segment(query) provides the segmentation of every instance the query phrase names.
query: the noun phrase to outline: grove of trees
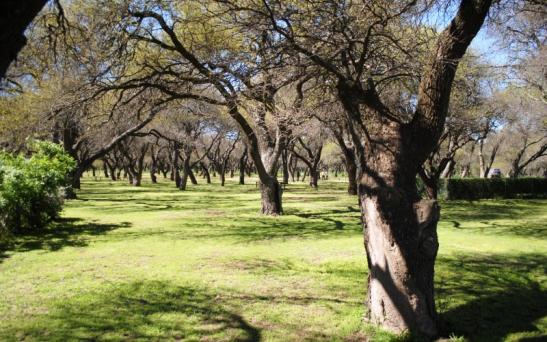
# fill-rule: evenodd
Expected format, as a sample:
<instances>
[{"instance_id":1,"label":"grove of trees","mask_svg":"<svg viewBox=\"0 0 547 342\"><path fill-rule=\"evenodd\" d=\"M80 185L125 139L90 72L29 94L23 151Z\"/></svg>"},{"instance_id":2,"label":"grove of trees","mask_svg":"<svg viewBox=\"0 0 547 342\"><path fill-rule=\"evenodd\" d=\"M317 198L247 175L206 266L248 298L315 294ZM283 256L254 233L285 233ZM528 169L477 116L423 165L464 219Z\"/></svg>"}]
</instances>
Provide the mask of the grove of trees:
<instances>
[{"instance_id":1,"label":"grove of trees","mask_svg":"<svg viewBox=\"0 0 547 342\"><path fill-rule=\"evenodd\" d=\"M217 176L222 187L228 177L237 177L240 185L256 174L261 198L262 215L283 215L283 188L288 182L303 181L313 189L321 186L322 178L342 179L360 206L369 273L366 308L369 321L395 333L410 331L433 337L440 332L435 302L434 273L438 248L437 225L441 212L437 199L439 179L454 177L488 178L499 168L503 177L547 176L547 106L545 62L546 4L532 0L450 0L348 1L332 0L286 1L234 0L180 1L163 0L61 1L36 1L24 9L1 40L0 71L3 77L0 101L0 146L9 153L26 152L28 138L58 142L76 165L66 176L73 189L79 189L82 174L89 170L115 181L125 180L139 187L146 171L154 184L159 176L169 179L182 191ZM481 55L471 44L479 32L490 32L503 54L503 65ZM425 191L422 196L416 181L423 183ZM24 29L37 14L24 35ZM20 2L8 1L10 7Z\"/></svg>"}]
</instances>

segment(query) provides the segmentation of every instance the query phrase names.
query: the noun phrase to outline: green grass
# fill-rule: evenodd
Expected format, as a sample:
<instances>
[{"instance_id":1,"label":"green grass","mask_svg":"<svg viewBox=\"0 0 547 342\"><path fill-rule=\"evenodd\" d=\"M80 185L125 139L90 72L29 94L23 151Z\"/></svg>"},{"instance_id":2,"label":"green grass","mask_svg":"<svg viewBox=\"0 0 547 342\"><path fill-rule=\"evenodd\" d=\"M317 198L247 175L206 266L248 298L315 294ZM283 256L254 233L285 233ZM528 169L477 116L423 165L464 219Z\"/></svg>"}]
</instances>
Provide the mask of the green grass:
<instances>
[{"instance_id":1,"label":"green grass","mask_svg":"<svg viewBox=\"0 0 547 342\"><path fill-rule=\"evenodd\" d=\"M0 255L0 341L93 340L277 341L387 341L396 339L363 323L366 275L367 271L356 199L345 194L343 182L322 183L319 192L302 185L289 185L284 195L285 216L273 218L259 215L259 195L254 185L240 186L230 182L222 189L218 184L191 186L189 191L180 192L167 181L134 189L121 182L93 181L87 177L77 200L68 202L61 220L42 233L17 237ZM474 202L444 202L439 231L441 247L437 267L437 302L446 334L474 341L537 341L547 337L547 294L546 287L547 245L547 200L498 200Z\"/></svg>"}]
</instances>

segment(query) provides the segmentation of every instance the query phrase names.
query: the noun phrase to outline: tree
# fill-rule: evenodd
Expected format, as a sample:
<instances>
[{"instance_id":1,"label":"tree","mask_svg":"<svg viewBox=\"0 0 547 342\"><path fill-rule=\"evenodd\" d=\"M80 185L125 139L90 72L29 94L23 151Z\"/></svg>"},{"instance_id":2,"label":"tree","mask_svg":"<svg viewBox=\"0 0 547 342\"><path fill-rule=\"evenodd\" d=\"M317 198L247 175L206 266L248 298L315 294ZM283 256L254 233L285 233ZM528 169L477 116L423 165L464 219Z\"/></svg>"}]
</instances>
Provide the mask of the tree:
<instances>
[{"instance_id":1,"label":"tree","mask_svg":"<svg viewBox=\"0 0 547 342\"><path fill-rule=\"evenodd\" d=\"M307 2L303 5L274 2L253 2L242 7L238 2L220 1L234 12L246 13L250 26L268 27L279 36L277 42L328 73L336 85L338 99L346 110L348 126L353 142L359 169L359 188L369 270L368 315L371 321L395 332L410 330L429 335L437 334L433 279L434 265L438 247L436 224L439 218L439 207L435 201L419 200L416 188L416 176L421 165L437 144L443 130L453 81L458 64L486 18L491 5L490 0L464 0L460 2L456 14L445 30L438 35L432 49L427 49L427 43L408 33L419 29L401 18L418 14L422 9L417 1L347 3L336 1Z\"/></svg>"},{"instance_id":2,"label":"tree","mask_svg":"<svg viewBox=\"0 0 547 342\"><path fill-rule=\"evenodd\" d=\"M510 168L509 176L515 178L524 174L527 167L531 166L534 162L539 161L547 155L547 103L528 96L531 91L529 88L506 89L500 100L505 103L507 123L501 133L507 142L505 154Z\"/></svg>"},{"instance_id":3,"label":"tree","mask_svg":"<svg viewBox=\"0 0 547 342\"><path fill-rule=\"evenodd\" d=\"M294 142L291 146L291 150L294 156L301 160L308 167L310 178L310 186L314 188L318 188L318 181L320 177L320 170L321 156L326 135L322 126L317 120L312 119L305 123L301 129L294 131Z\"/></svg>"},{"instance_id":4,"label":"tree","mask_svg":"<svg viewBox=\"0 0 547 342\"><path fill-rule=\"evenodd\" d=\"M488 167L487 171L481 171L481 174L488 173L492 165L500 145L499 143L493 147L488 166L486 166L483 151L484 141L496 128L502 122L501 110L489 96L491 87L488 70L489 65L482 63L476 56L469 54L461 62L455 79L443 132L440 137L437 144L420 169L419 175L424 184L427 197L431 199L437 199L439 179L448 177L454 172L456 153L462 149L466 144L478 142L481 166Z\"/></svg>"}]
</instances>

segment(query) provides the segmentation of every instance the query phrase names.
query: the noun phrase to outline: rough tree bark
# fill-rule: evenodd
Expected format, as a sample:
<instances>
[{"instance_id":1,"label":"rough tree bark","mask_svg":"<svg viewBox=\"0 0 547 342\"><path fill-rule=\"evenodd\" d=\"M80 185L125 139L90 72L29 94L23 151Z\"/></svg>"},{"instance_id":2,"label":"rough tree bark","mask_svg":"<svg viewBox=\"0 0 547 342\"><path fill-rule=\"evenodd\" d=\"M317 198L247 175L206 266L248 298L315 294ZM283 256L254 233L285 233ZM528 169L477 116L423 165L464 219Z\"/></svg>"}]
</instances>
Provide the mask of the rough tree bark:
<instances>
[{"instance_id":1,"label":"rough tree bark","mask_svg":"<svg viewBox=\"0 0 547 342\"><path fill-rule=\"evenodd\" d=\"M455 18L441 34L437 42L436 50L422 76L418 94L418 102L414 117L409 124L390 119L373 88L367 89L368 95L365 102L372 111L370 138L365 133L359 135L355 142L359 144L361 175L359 188L364 226L366 252L369 264L368 313L369 319L387 329L396 332L413 331L434 337L438 332L434 293L434 268L438 245L436 229L440 208L435 200L420 200L417 194L415 178L420 167L439 140L444 126L451 89L458 63L482 25L491 5L489 0L462 0ZM341 84L341 95L351 123L357 124L354 119L359 111L347 96L354 94L351 85Z\"/></svg>"}]
</instances>

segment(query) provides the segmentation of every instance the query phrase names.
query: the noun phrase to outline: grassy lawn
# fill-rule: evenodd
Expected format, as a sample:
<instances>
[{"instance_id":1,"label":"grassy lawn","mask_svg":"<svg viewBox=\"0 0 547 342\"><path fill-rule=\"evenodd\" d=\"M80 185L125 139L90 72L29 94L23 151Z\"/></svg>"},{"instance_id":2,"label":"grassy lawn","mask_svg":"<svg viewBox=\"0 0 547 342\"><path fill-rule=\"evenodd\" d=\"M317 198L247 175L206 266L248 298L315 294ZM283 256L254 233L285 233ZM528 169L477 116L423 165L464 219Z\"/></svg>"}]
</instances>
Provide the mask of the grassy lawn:
<instances>
[{"instance_id":1,"label":"grassy lawn","mask_svg":"<svg viewBox=\"0 0 547 342\"><path fill-rule=\"evenodd\" d=\"M62 219L41 235L18 237L0 256L0 341L87 340L282 341L358 341L367 337L374 341L391 341L394 337L362 324L367 271L356 199L346 195L343 183L321 183L319 192L302 185L289 185L284 195L285 216L274 218L259 216L259 194L254 185L239 186L230 181L223 189L217 184L192 186L184 193L166 181L135 188L120 182L96 181L86 178L78 199L67 203ZM441 246L437 269L438 307L447 331L472 341L537 341L547 338L547 200L497 200L492 201L444 203L439 232Z\"/></svg>"}]
</instances>

